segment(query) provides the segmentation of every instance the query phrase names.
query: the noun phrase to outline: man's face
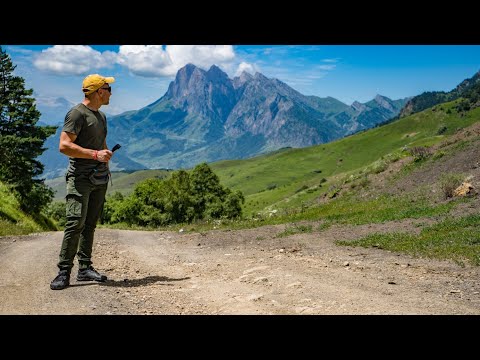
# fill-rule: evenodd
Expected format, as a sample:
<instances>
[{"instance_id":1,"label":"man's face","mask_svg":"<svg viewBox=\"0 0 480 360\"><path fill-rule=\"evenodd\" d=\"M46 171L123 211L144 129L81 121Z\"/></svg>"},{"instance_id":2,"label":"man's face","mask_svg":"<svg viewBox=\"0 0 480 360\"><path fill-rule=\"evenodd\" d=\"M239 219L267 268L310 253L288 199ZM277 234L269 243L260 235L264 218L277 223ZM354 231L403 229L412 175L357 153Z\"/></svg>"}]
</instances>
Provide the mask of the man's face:
<instances>
[{"instance_id":1,"label":"man's face","mask_svg":"<svg viewBox=\"0 0 480 360\"><path fill-rule=\"evenodd\" d=\"M102 105L108 105L111 94L111 87L109 84L105 83L104 85L97 90L98 96L100 97Z\"/></svg>"}]
</instances>

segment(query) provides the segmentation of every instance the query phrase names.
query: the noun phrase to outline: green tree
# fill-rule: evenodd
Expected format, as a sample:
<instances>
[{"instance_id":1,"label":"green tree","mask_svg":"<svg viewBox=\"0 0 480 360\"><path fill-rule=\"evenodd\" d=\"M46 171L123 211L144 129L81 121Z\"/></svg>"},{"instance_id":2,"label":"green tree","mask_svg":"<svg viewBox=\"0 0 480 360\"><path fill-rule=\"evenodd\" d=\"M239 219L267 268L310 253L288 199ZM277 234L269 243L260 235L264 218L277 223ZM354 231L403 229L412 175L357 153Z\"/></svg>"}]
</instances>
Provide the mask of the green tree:
<instances>
[{"instance_id":1,"label":"green tree","mask_svg":"<svg viewBox=\"0 0 480 360\"><path fill-rule=\"evenodd\" d=\"M178 170L173 173L169 179L165 182L168 188L168 192L167 196L164 200L166 205L165 210L170 213L173 221L177 223L186 222L190 222L195 218L201 218L201 214L196 214L191 189L191 182L190 175L184 170Z\"/></svg>"},{"instance_id":2,"label":"green tree","mask_svg":"<svg viewBox=\"0 0 480 360\"><path fill-rule=\"evenodd\" d=\"M218 176L210 168L207 163L201 163L194 168L191 173L191 192L194 200L195 207L195 211L199 218L203 218L205 212L208 217L219 217L219 215L222 211L222 203L226 194L226 191L220 183Z\"/></svg>"},{"instance_id":3,"label":"green tree","mask_svg":"<svg viewBox=\"0 0 480 360\"><path fill-rule=\"evenodd\" d=\"M138 184L131 195L124 199L118 198L113 209L108 206L111 200L107 200L106 208L108 215L107 220L111 223L122 222L144 226L161 226L176 223L188 223L198 219L236 218L241 216L242 210L241 206L245 200L243 194L238 190L234 192L220 184L219 178L206 163L199 164L189 173L183 169L173 172L167 180L157 179L146 179Z\"/></svg>"},{"instance_id":4,"label":"green tree","mask_svg":"<svg viewBox=\"0 0 480 360\"><path fill-rule=\"evenodd\" d=\"M55 133L56 127L41 127L36 125L41 114L36 108L32 89L25 89L24 78L12 75L15 68L9 56L0 45L0 180L12 186L19 200L22 210L33 214L38 213L53 200L53 191L45 185L44 180L37 177L42 174L44 167L36 158L46 150L43 146L46 139L51 135Z\"/></svg>"},{"instance_id":5,"label":"green tree","mask_svg":"<svg viewBox=\"0 0 480 360\"><path fill-rule=\"evenodd\" d=\"M245 200L243 194L238 190L234 192L222 185L219 178L208 165L207 163L201 163L193 169L190 176L191 182L191 191L196 209L197 217L201 219L205 218L210 219L214 219L223 217L230 218L240 217L242 213L241 205Z\"/></svg>"}]
</instances>

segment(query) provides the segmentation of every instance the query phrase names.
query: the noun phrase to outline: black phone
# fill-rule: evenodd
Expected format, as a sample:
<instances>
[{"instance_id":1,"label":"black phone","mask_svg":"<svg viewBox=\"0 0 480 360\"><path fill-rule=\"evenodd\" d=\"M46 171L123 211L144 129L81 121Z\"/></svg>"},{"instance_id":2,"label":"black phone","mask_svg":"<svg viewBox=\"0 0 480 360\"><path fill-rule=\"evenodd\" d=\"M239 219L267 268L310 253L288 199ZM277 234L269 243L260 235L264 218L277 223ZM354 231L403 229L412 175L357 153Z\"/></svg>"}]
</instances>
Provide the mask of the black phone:
<instances>
[{"instance_id":1,"label":"black phone","mask_svg":"<svg viewBox=\"0 0 480 360\"><path fill-rule=\"evenodd\" d=\"M116 144L112 149L111 151L114 152L120 148L122 146L120 144Z\"/></svg>"}]
</instances>

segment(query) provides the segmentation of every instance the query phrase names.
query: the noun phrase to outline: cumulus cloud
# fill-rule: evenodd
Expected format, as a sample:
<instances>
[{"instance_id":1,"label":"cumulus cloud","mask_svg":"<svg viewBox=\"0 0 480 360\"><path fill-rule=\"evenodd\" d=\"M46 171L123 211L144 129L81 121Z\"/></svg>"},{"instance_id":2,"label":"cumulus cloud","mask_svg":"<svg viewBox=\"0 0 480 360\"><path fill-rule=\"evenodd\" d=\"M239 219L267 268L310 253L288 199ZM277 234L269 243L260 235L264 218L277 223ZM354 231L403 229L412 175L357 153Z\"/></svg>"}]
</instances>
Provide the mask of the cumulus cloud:
<instances>
[{"instance_id":1,"label":"cumulus cloud","mask_svg":"<svg viewBox=\"0 0 480 360\"><path fill-rule=\"evenodd\" d=\"M147 77L158 77L171 75L171 69L173 64L171 59L167 52L163 49L162 45L121 45L119 49L117 60L119 64L129 69L130 72L137 75Z\"/></svg>"},{"instance_id":2,"label":"cumulus cloud","mask_svg":"<svg viewBox=\"0 0 480 360\"><path fill-rule=\"evenodd\" d=\"M44 50L35 57L33 64L37 69L59 75L81 75L98 69L112 67L116 59L116 54L110 51L106 51L102 53L93 49L89 46L81 45L57 45Z\"/></svg>"},{"instance_id":3,"label":"cumulus cloud","mask_svg":"<svg viewBox=\"0 0 480 360\"><path fill-rule=\"evenodd\" d=\"M239 65L235 74L235 76L238 76L244 71L253 75L257 72L260 72L259 67L258 69L257 65L245 62L241 62Z\"/></svg>"},{"instance_id":4,"label":"cumulus cloud","mask_svg":"<svg viewBox=\"0 0 480 360\"><path fill-rule=\"evenodd\" d=\"M127 68L134 74L146 77L158 77L175 75L179 69L189 63L191 63L203 69L207 69L214 64L221 67L229 64L235 57L235 53L232 45L168 45L164 47L160 45L122 45L119 50L117 61L119 64Z\"/></svg>"}]
</instances>

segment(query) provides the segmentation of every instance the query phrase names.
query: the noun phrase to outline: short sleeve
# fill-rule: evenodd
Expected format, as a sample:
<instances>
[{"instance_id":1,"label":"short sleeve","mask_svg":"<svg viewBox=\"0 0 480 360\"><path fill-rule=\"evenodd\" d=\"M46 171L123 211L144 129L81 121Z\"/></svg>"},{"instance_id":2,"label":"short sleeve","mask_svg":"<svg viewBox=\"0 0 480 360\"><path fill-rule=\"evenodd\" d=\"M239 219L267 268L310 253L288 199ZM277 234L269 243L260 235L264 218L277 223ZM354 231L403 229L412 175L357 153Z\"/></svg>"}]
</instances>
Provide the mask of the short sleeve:
<instances>
[{"instance_id":1,"label":"short sleeve","mask_svg":"<svg viewBox=\"0 0 480 360\"><path fill-rule=\"evenodd\" d=\"M62 131L70 133L77 135L79 134L82 128L84 121L84 117L79 111L75 109L71 109L66 115L65 117L64 124Z\"/></svg>"}]
</instances>

